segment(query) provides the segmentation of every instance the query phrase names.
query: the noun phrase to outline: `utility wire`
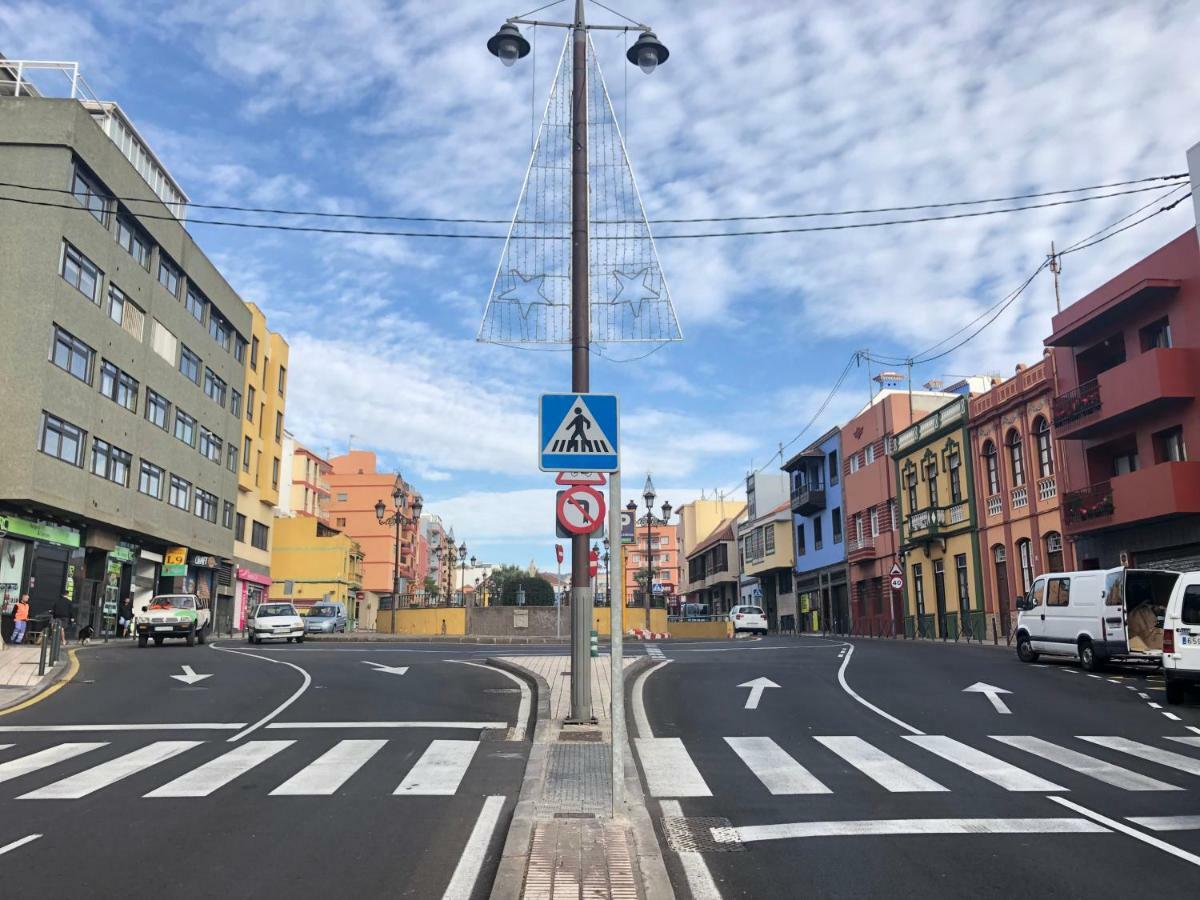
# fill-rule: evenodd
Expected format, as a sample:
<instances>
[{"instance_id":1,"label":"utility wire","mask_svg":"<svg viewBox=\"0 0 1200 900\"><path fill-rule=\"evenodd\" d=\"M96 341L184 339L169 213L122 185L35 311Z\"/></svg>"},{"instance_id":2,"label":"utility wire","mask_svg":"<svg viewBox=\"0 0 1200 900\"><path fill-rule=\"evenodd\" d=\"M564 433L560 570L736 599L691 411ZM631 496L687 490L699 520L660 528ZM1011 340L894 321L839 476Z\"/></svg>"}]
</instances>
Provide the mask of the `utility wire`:
<instances>
[{"instance_id":1,"label":"utility wire","mask_svg":"<svg viewBox=\"0 0 1200 900\"><path fill-rule=\"evenodd\" d=\"M1161 207L1154 212L1130 223L1108 234L1086 243L1074 247L1057 255L1061 256L1065 253L1071 253L1090 248L1133 227L1172 209L1193 195L1192 190L1169 204Z\"/></svg>"}]
</instances>

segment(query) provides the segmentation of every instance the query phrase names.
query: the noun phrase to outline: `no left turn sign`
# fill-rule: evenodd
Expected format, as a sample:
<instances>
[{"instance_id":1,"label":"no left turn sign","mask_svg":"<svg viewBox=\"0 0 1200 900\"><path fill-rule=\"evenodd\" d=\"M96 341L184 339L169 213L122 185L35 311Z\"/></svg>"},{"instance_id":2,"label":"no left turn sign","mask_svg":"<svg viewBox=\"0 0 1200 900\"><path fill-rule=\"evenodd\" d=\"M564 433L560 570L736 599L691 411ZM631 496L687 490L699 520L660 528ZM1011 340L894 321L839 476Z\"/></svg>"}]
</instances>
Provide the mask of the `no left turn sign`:
<instances>
[{"instance_id":1,"label":"no left turn sign","mask_svg":"<svg viewBox=\"0 0 1200 900\"><path fill-rule=\"evenodd\" d=\"M573 485L566 490L559 492L557 498L557 519L562 528L571 534L590 535L601 529L605 514L605 504L603 495L590 486L582 485Z\"/></svg>"}]
</instances>

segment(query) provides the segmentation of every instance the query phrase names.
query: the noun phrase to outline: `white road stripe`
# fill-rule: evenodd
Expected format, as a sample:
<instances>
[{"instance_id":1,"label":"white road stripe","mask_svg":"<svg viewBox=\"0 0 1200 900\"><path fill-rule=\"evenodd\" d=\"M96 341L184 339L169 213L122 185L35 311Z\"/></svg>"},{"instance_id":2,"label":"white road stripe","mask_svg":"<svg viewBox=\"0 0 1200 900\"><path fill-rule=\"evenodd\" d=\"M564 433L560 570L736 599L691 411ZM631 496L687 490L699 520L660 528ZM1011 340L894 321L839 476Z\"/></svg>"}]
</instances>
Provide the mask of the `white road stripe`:
<instances>
[{"instance_id":1,"label":"white road stripe","mask_svg":"<svg viewBox=\"0 0 1200 900\"><path fill-rule=\"evenodd\" d=\"M0 744L0 750L6 750L14 746L15 745L6 743L4 744Z\"/></svg>"},{"instance_id":2,"label":"white road stripe","mask_svg":"<svg viewBox=\"0 0 1200 900\"><path fill-rule=\"evenodd\" d=\"M328 796L333 794L388 742L382 739L367 740L343 740L271 792L270 796Z\"/></svg>"},{"instance_id":3,"label":"white road stripe","mask_svg":"<svg viewBox=\"0 0 1200 900\"><path fill-rule=\"evenodd\" d=\"M1148 829L1156 831L1171 831L1194 830L1200 829L1200 815L1182 815L1178 816L1166 816L1128 817L1129 821Z\"/></svg>"},{"instance_id":4,"label":"white road stripe","mask_svg":"<svg viewBox=\"0 0 1200 900\"><path fill-rule=\"evenodd\" d=\"M443 895L443 900L469 900L473 894L479 874L506 799L502 796L489 796L485 800L479 816L462 851L450 881Z\"/></svg>"},{"instance_id":5,"label":"white road stripe","mask_svg":"<svg viewBox=\"0 0 1200 900\"><path fill-rule=\"evenodd\" d=\"M1080 735L1078 739L1125 753L1194 775L1200 776L1200 759L1195 758L1121 737L1099 736L1084 736Z\"/></svg>"},{"instance_id":6,"label":"white road stripe","mask_svg":"<svg viewBox=\"0 0 1200 900\"><path fill-rule=\"evenodd\" d=\"M857 736L816 736L815 740L836 754L848 763L891 792L942 792L948 789Z\"/></svg>"},{"instance_id":7,"label":"white road stripe","mask_svg":"<svg viewBox=\"0 0 1200 900\"><path fill-rule=\"evenodd\" d=\"M145 724L138 723L134 724L87 724L12 726L0 726L0 732L17 733L89 732L148 731L179 730L236 730L245 727L244 723L165 723Z\"/></svg>"},{"instance_id":8,"label":"white road stripe","mask_svg":"<svg viewBox=\"0 0 1200 900\"><path fill-rule=\"evenodd\" d=\"M433 740L425 751L395 790L393 795L451 796L455 794L479 745L479 741L449 740Z\"/></svg>"},{"instance_id":9,"label":"white road stripe","mask_svg":"<svg viewBox=\"0 0 1200 900\"><path fill-rule=\"evenodd\" d=\"M1049 800L1072 810L1114 830L1131 837L1195 865L1200 866L1200 857L1151 836L1138 831L1120 822L1104 816L1069 800L1063 797L1051 796Z\"/></svg>"},{"instance_id":10,"label":"white road stripe","mask_svg":"<svg viewBox=\"0 0 1200 900\"><path fill-rule=\"evenodd\" d=\"M528 683L522 678L513 673L501 668L482 663L460 660L445 660L451 662L478 667L504 676L516 683L519 687L521 692L516 724L509 731L508 740L523 741L526 737L532 701L531 690Z\"/></svg>"},{"instance_id":11,"label":"white road stripe","mask_svg":"<svg viewBox=\"0 0 1200 900\"><path fill-rule=\"evenodd\" d=\"M1200 736L1200 727L1194 726L1186 726L1190 730Z\"/></svg>"},{"instance_id":12,"label":"white road stripe","mask_svg":"<svg viewBox=\"0 0 1200 900\"><path fill-rule=\"evenodd\" d=\"M415 728L479 730L496 729L505 729L509 727L507 722L449 721L354 721L350 722L272 722L264 727L268 729L367 729L375 728L384 729Z\"/></svg>"},{"instance_id":13,"label":"white road stripe","mask_svg":"<svg viewBox=\"0 0 1200 900\"><path fill-rule=\"evenodd\" d=\"M677 856L686 877L691 896L695 900L721 900L721 894L714 881L702 853L695 851L677 851ZM682 807L678 801L664 800L659 803L664 816L683 817Z\"/></svg>"},{"instance_id":14,"label":"white road stripe","mask_svg":"<svg viewBox=\"0 0 1200 900\"><path fill-rule=\"evenodd\" d=\"M1062 787L975 748L948 737L940 735L924 735L916 736L904 735L906 739L951 762L1010 791L1029 791L1050 792L1067 790Z\"/></svg>"},{"instance_id":15,"label":"white road stripe","mask_svg":"<svg viewBox=\"0 0 1200 900\"><path fill-rule=\"evenodd\" d=\"M713 795L680 739L676 738L636 738L635 745L645 773L648 788L652 797L707 797Z\"/></svg>"},{"instance_id":16,"label":"white road stripe","mask_svg":"<svg viewBox=\"0 0 1200 900\"><path fill-rule=\"evenodd\" d=\"M664 660L647 669L635 680L631 694L631 704L637 736L643 738L653 738L653 732L649 724L644 705L643 688L648 677L671 662L670 660Z\"/></svg>"},{"instance_id":17,"label":"white road stripe","mask_svg":"<svg viewBox=\"0 0 1200 900\"><path fill-rule=\"evenodd\" d=\"M0 847L0 855L7 853L42 837L42 834L30 834L22 838Z\"/></svg>"},{"instance_id":18,"label":"white road stripe","mask_svg":"<svg viewBox=\"0 0 1200 900\"><path fill-rule=\"evenodd\" d=\"M1162 709L1162 705L1155 702L1148 702L1148 706L1153 709Z\"/></svg>"},{"instance_id":19,"label":"white road stripe","mask_svg":"<svg viewBox=\"0 0 1200 900\"><path fill-rule=\"evenodd\" d=\"M1108 833L1108 829L1080 817L1044 818L979 818L905 819L783 823L767 825L712 828L713 838L719 842L748 842L796 838L898 835L1003 834L1087 834Z\"/></svg>"},{"instance_id":20,"label":"white road stripe","mask_svg":"<svg viewBox=\"0 0 1200 900\"><path fill-rule=\"evenodd\" d=\"M80 743L65 743L52 747L0 764L0 782L11 780L101 747L107 746L107 742L82 742Z\"/></svg>"},{"instance_id":21,"label":"white road stripe","mask_svg":"<svg viewBox=\"0 0 1200 900\"><path fill-rule=\"evenodd\" d=\"M1138 692L1137 696L1144 700L1150 700L1149 694L1142 692Z\"/></svg>"},{"instance_id":22,"label":"white road stripe","mask_svg":"<svg viewBox=\"0 0 1200 900\"><path fill-rule=\"evenodd\" d=\"M845 675L846 670L852 658L854 645L847 645L848 649L842 664L837 673L838 681L845 692L855 700L880 716L907 731L912 735L925 735L922 731L895 717L866 700L858 694L848 685Z\"/></svg>"},{"instance_id":23,"label":"white road stripe","mask_svg":"<svg viewBox=\"0 0 1200 900\"><path fill-rule=\"evenodd\" d=\"M1132 791L1176 791L1180 788L1127 769L1033 736L992 735L992 739L1068 768L1079 773L1121 789Z\"/></svg>"},{"instance_id":24,"label":"white road stripe","mask_svg":"<svg viewBox=\"0 0 1200 900\"><path fill-rule=\"evenodd\" d=\"M772 795L825 794L832 792L821 782L769 737L726 737L725 740L751 771L763 784Z\"/></svg>"},{"instance_id":25,"label":"white road stripe","mask_svg":"<svg viewBox=\"0 0 1200 900\"><path fill-rule=\"evenodd\" d=\"M79 799L162 762L204 742L198 741L159 741L98 765L92 768L21 796L17 799Z\"/></svg>"},{"instance_id":26,"label":"white road stripe","mask_svg":"<svg viewBox=\"0 0 1200 900\"><path fill-rule=\"evenodd\" d=\"M1180 717L1170 712L1163 712L1164 716L1173 721L1181 721Z\"/></svg>"},{"instance_id":27,"label":"white road stripe","mask_svg":"<svg viewBox=\"0 0 1200 900\"><path fill-rule=\"evenodd\" d=\"M263 660L268 662L287 666L301 673L303 681L300 687L290 696L265 716L228 739L228 742L236 742L272 720L296 701L308 688L311 684L311 676L303 668L290 662L240 650L227 648L212 644L211 648L215 650Z\"/></svg>"},{"instance_id":28,"label":"white road stripe","mask_svg":"<svg viewBox=\"0 0 1200 900\"><path fill-rule=\"evenodd\" d=\"M1200 748L1200 738L1192 737L1187 737L1170 736L1167 739L1190 746Z\"/></svg>"},{"instance_id":29,"label":"white road stripe","mask_svg":"<svg viewBox=\"0 0 1200 900\"><path fill-rule=\"evenodd\" d=\"M175 797L206 797L233 780L296 742L292 740L277 741L254 741L248 742L144 795L152 798Z\"/></svg>"}]
</instances>

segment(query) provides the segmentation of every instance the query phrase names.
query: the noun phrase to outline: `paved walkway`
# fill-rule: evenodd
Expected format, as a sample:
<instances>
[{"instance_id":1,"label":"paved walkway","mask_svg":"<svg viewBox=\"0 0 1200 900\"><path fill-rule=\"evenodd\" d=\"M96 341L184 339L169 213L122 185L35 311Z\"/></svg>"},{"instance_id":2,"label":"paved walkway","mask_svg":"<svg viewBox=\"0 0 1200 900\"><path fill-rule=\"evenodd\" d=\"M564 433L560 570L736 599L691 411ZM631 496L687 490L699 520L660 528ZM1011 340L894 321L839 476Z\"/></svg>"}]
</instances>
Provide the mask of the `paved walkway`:
<instances>
[{"instance_id":1,"label":"paved walkway","mask_svg":"<svg viewBox=\"0 0 1200 900\"><path fill-rule=\"evenodd\" d=\"M4 644L0 652L0 687L28 689L39 681L38 668L40 647L34 646Z\"/></svg>"},{"instance_id":2,"label":"paved walkway","mask_svg":"<svg viewBox=\"0 0 1200 900\"><path fill-rule=\"evenodd\" d=\"M506 657L508 661L538 675L548 683L550 690L550 716L558 722L568 718L570 711L570 657L542 655ZM611 661L608 653L592 659L591 685L592 713L599 723L607 724L609 719L611 691ZM627 669L635 660L629 657L624 657L623 662Z\"/></svg>"}]
</instances>

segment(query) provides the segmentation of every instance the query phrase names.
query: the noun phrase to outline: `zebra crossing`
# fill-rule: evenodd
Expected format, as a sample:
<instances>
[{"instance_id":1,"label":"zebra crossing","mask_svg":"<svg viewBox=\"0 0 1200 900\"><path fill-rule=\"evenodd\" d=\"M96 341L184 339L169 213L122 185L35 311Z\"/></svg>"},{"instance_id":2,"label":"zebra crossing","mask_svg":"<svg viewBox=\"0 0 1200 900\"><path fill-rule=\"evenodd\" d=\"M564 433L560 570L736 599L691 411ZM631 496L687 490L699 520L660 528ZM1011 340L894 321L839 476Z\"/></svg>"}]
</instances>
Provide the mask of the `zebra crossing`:
<instances>
[{"instance_id":1,"label":"zebra crossing","mask_svg":"<svg viewBox=\"0 0 1200 900\"><path fill-rule=\"evenodd\" d=\"M862 737L850 735L811 736L786 747L768 736L722 738L730 753L715 757L707 746L701 759L711 774L715 765L723 776L731 766L743 766L769 794L776 796L832 794L836 792L812 771L839 770L842 782L848 770L865 778L863 784L892 793L947 792L953 790L937 779L949 780L948 773L958 769L1007 792L1067 793L1070 787L988 752L1005 747L1038 761L1037 767L1072 773L1060 780L1081 776L1127 792L1168 792L1200 789L1200 782L1191 784L1160 769L1200 777L1200 757L1122 737L1082 735L1052 741L1032 735L990 735L984 748L944 735L897 735L904 743L921 749L929 768L924 772ZM681 738L636 738L635 745L650 795L656 798L712 797L712 785ZM1074 739L1090 749L1101 748L1172 780L1165 780L1066 745ZM1200 751L1200 737L1164 737L1166 741Z\"/></svg>"},{"instance_id":2,"label":"zebra crossing","mask_svg":"<svg viewBox=\"0 0 1200 900\"><path fill-rule=\"evenodd\" d=\"M265 792L271 797L328 797L337 793L355 776L387 777L385 794L410 797L445 797L457 794L476 756L480 740L431 740L396 785L399 770L378 758L389 741L385 739L348 739L339 741L316 756L301 742L294 740L250 740L209 759L202 748L223 748L228 745L198 740L160 740L114 755L109 741L65 742L21 755L19 745L0 745L0 784L12 785L0 789L0 800L78 800L157 768L169 760L194 758L196 766L140 795L146 799L210 797L269 761L287 758L298 766L291 775ZM21 780L53 772L55 767L95 760L95 764L44 785L22 791Z\"/></svg>"},{"instance_id":3,"label":"zebra crossing","mask_svg":"<svg viewBox=\"0 0 1200 900\"><path fill-rule=\"evenodd\" d=\"M645 645L645 651L647 656L656 661L661 661L667 659L662 649L656 644L650 643Z\"/></svg>"}]
</instances>

